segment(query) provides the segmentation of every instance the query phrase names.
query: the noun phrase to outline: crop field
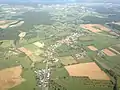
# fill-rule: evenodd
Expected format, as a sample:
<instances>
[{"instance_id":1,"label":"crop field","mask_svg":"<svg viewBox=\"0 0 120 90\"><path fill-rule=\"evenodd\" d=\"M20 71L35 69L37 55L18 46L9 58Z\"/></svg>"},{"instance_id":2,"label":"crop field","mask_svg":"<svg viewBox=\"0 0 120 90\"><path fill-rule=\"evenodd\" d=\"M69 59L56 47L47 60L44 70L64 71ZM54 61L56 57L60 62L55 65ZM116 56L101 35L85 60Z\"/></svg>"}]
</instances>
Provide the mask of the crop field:
<instances>
[{"instance_id":1,"label":"crop field","mask_svg":"<svg viewBox=\"0 0 120 90\"><path fill-rule=\"evenodd\" d=\"M120 52L119 52L116 50L110 47L109 48L109 49L117 54L120 54Z\"/></svg>"},{"instance_id":2,"label":"crop field","mask_svg":"<svg viewBox=\"0 0 120 90\"><path fill-rule=\"evenodd\" d=\"M20 84L20 79L15 79L14 82L17 82L15 84L11 82L8 83L12 83L8 86L8 85L6 82L7 86L4 87L12 88L9 90L22 90L26 89L33 90L34 87L36 87L36 82L34 73L31 68L32 61L27 57L23 56L12 56L8 59L0 58L0 73L3 69L4 70L11 68L16 67L21 65L22 67L22 73L20 74L23 79L24 77L24 82L21 82ZM38 68L42 67L43 68L44 67L42 63L41 65L39 64L41 66L38 67L38 65L35 65L35 68ZM7 72L4 76L7 75L5 76L9 75L10 78L13 74L11 76L9 73L11 73L10 71L8 74ZM18 70L16 71L14 72L16 72L20 71ZM0 78L1 76L3 74L0 74ZM5 80L4 77L3 79ZM13 80L12 77L11 79ZM19 69L18 67L17 69ZM18 72L17 74L19 74ZM20 78L19 76L18 78ZM18 85L17 83L18 81ZM14 86L16 87L13 87Z\"/></svg>"},{"instance_id":3,"label":"crop field","mask_svg":"<svg viewBox=\"0 0 120 90\"><path fill-rule=\"evenodd\" d=\"M35 62L39 62L43 61L44 58L41 57L33 54L33 55L29 57L35 64Z\"/></svg>"},{"instance_id":4,"label":"crop field","mask_svg":"<svg viewBox=\"0 0 120 90\"><path fill-rule=\"evenodd\" d=\"M83 36L79 37L79 41L84 42L90 42L94 40L95 39L90 36L83 37L85 36L81 37Z\"/></svg>"},{"instance_id":5,"label":"crop field","mask_svg":"<svg viewBox=\"0 0 120 90\"><path fill-rule=\"evenodd\" d=\"M32 52L29 50L23 47L21 47L17 49L24 53L28 56L32 56Z\"/></svg>"},{"instance_id":6,"label":"crop field","mask_svg":"<svg viewBox=\"0 0 120 90\"><path fill-rule=\"evenodd\" d=\"M35 45L33 44L31 44L23 46L32 52L32 53L33 54L28 57L34 62L40 62L44 59L39 55L42 55L44 51Z\"/></svg>"},{"instance_id":7,"label":"crop field","mask_svg":"<svg viewBox=\"0 0 120 90\"><path fill-rule=\"evenodd\" d=\"M4 69L0 71L0 89L3 90L11 88L16 86L20 84L25 81L21 76L22 72L22 67L18 66L16 67Z\"/></svg>"},{"instance_id":8,"label":"crop field","mask_svg":"<svg viewBox=\"0 0 120 90\"><path fill-rule=\"evenodd\" d=\"M24 81L26 80L22 79L20 75L21 75L22 69L21 67L14 67L12 68L5 69L0 71L0 76L1 74L0 78L1 76L1 82L0 80L1 84L0 82L0 87L2 90L11 88L16 86L20 84Z\"/></svg>"},{"instance_id":9,"label":"crop field","mask_svg":"<svg viewBox=\"0 0 120 90\"><path fill-rule=\"evenodd\" d=\"M64 57L60 57L61 63L66 66L69 65L76 64L78 62L71 56L68 56Z\"/></svg>"},{"instance_id":10,"label":"crop field","mask_svg":"<svg viewBox=\"0 0 120 90\"><path fill-rule=\"evenodd\" d=\"M21 77L25 79L25 81L20 84L19 82L19 85L18 85L13 88L12 86L10 90L22 90L26 89L33 90L34 87L36 87L35 83L36 84L35 76L31 68L32 61L28 58L26 57L21 56L23 57L13 56L12 57L11 56L9 60L0 59L0 64L1 62L0 69L1 70L3 70L7 68L9 69L10 68L16 67L22 65L22 70ZM18 69L17 72L19 71ZM8 75L10 74L5 74Z\"/></svg>"},{"instance_id":11,"label":"crop field","mask_svg":"<svg viewBox=\"0 0 120 90\"><path fill-rule=\"evenodd\" d=\"M106 55L111 56L116 56L116 54L109 50L108 49L104 49L103 51Z\"/></svg>"},{"instance_id":12,"label":"crop field","mask_svg":"<svg viewBox=\"0 0 120 90\"><path fill-rule=\"evenodd\" d=\"M70 90L76 89L77 90L79 88L81 88L83 90L113 90L110 88L114 87L110 84L109 83L109 82L103 81L95 81L99 83L98 84L96 83L91 83L93 82L91 79L91 82L88 78L82 77L83 78L71 77L67 77L69 78L61 79L61 81L57 80L56 79L55 83L51 83L55 85L57 82L57 84L63 86L58 88L60 88L60 90L65 90L61 88L63 87ZM108 83L108 84L109 85L104 85L106 84Z\"/></svg>"},{"instance_id":13,"label":"crop field","mask_svg":"<svg viewBox=\"0 0 120 90\"><path fill-rule=\"evenodd\" d=\"M113 48L119 52L120 52L120 44L115 44L117 45L113 45L112 48Z\"/></svg>"},{"instance_id":14,"label":"crop field","mask_svg":"<svg viewBox=\"0 0 120 90\"><path fill-rule=\"evenodd\" d=\"M93 62L93 61L89 56L88 54L88 56L83 58L77 59L75 60L79 63L86 63Z\"/></svg>"},{"instance_id":15,"label":"crop field","mask_svg":"<svg viewBox=\"0 0 120 90\"><path fill-rule=\"evenodd\" d=\"M1 44L1 47L6 48L11 46L11 41L9 40L0 40L0 41L4 43Z\"/></svg>"},{"instance_id":16,"label":"crop field","mask_svg":"<svg viewBox=\"0 0 120 90\"><path fill-rule=\"evenodd\" d=\"M109 56L105 56L105 58L97 57L96 58L99 62L103 63L108 67L114 71L119 77L120 75L120 70L119 72L120 66L120 61L119 60L120 56L118 55L116 56L111 56L113 57ZM102 68L102 67L101 66L101 68Z\"/></svg>"},{"instance_id":17,"label":"crop field","mask_svg":"<svg viewBox=\"0 0 120 90\"><path fill-rule=\"evenodd\" d=\"M28 49L33 53L40 48L38 48L38 47L32 44L27 44L29 45L24 45L24 47Z\"/></svg>"},{"instance_id":18,"label":"crop field","mask_svg":"<svg viewBox=\"0 0 120 90\"><path fill-rule=\"evenodd\" d=\"M76 89L81 88L83 90L97 90L95 89L100 90L112 90L113 85L112 84L109 80L91 80L87 77L83 76L84 77L76 77L68 76L67 72L66 70L62 68L63 69L56 69L56 71L52 73L52 79L51 77L52 81L49 83L53 84L49 86L50 88L50 90L53 90L55 85L57 88L57 85L59 89L62 90L66 89L71 90L75 89L78 90Z\"/></svg>"},{"instance_id":19,"label":"crop field","mask_svg":"<svg viewBox=\"0 0 120 90\"><path fill-rule=\"evenodd\" d=\"M118 40L115 38L110 37L101 35L99 34L94 34L96 35L92 35L91 38L94 38L94 40L89 42L90 41L86 42L82 42L78 41L77 45L81 45L82 44L87 47L87 46L91 45L95 46L98 50L101 49L111 46L115 44L116 44L120 43L116 41Z\"/></svg>"},{"instance_id":20,"label":"crop field","mask_svg":"<svg viewBox=\"0 0 120 90\"><path fill-rule=\"evenodd\" d=\"M66 66L65 67L68 72L70 76L79 76L77 77L81 76L85 76L91 78L89 79L100 80L110 80L110 79L97 65L93 62L89 63L78 64L74 65Z\"/></svg>"},{"instance_id":21,"label":"crop field","mask_svg":"<svg viewBox=\"0 0 120 90\"><path fill-rule=\"evenodd\" d=\"M92 32L97 33L104 31L108 32L111 31L111 30L99 24L85 24L83 25L79 25L83 28L89 30Z\"/></svg>"},{"instance_id":22,"label":"crop field","mask_svg":"<svg viewBox=\"0 0 120 90\"><path fill-rule=\"evenodd\" d=\"M23 47L19 48L18 48L21 52L25 53L33 62L38 62L42 61L43 57L42 59L39 55L41 54L41 51L35 52L31 52L30 50Z\"/></svg>"},{"instance_id":23,"label":"crop field","mask_svg":"<svg viewBox=\"0 0 120 90\"><path fill-rule=\"evenodd\" d=\"M93 46L88 46L89 49L93 51L97 51L98 49Z\"/></svg>"}]
</instances>

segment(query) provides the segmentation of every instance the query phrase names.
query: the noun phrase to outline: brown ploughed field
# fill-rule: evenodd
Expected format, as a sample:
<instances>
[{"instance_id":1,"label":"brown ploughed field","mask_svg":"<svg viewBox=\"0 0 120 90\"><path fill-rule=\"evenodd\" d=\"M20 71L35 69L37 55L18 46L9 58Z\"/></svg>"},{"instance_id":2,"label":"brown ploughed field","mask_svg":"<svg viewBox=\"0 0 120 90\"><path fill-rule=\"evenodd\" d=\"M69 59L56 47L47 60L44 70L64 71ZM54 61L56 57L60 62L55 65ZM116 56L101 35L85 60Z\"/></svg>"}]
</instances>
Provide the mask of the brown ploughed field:
<instances>
[{"instance_id":1,"label":"brown ploughed field","mask_svg":"<svg viewBox=\"0 0 120 90\"><path fill-rule=\"evenodd\" d=\"M101 80L110 80L110 79L105 72L100 69L95 62L90 62L92 63L85 63L73 65L67 66L65 66L65 68L68 72L70 76L76 76L81 77L86 76L90 78L90 79Z\"/></svg>"},{"instance_id":2,"label":"brown ploughed field","mask_svg":"<svg viewBox=\"0 0 120 90\"><path fill-rule=\"evenodd\" d=\"M16 66L18 67L15 67L4 69L0 71L0 90L8 90L8 89L16 86L20 84L24 81L26 81L21 77L22 71L22 67L20 66Z\"/></svg>"}]
</instances>

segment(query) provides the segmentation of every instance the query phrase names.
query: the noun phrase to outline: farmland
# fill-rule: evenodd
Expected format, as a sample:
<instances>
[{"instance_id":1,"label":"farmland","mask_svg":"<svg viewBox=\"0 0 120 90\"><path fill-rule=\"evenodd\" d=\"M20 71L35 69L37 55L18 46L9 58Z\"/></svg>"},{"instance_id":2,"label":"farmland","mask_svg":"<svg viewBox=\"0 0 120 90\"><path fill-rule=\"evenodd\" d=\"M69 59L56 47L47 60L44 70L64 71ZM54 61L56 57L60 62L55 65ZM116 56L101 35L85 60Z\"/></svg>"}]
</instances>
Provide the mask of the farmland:
<instances>
[{"instance_id":1,"label":"farmland","mask_svg":"<svg viewBox=\"0 0 120 90\"><path fill-rule=\"evenodd\" d=\"M75 60L74 59L72 56L68 56L66 57L61 57L60 60L61 58L61 63L67 66L68 65L76 64L78 62Z\"/></svg>"},{"instance_id":2,"label":"farmland","mask_svg":"<svg viewBox=\"0 0 120 90\"><path fill-rule=\"evenodd\" d=\"M0 75L1 80L0 83L1 81L0 85L0 89L3 90L6 88L8 89L9 88L15 87L15 86L20 84L26 80L22 79L20 75L21 75L22 71L21 67L22 69L22 67L17 66L19 67L15 67L8 69L2 70L0 73L1 77ZM6 77L6 81L4 81L5 79ZM14 74L14 75L13 76L13 74ZM11 78L11 76L12 76L12 77Z\"/></svg>"},{"instance_id":3,"label":"farmland","mask_svg":"<svg viewBox=\"0 0 120 90\"><path fill-rule=\"evenodd\" d=\"M103 70L102 72L98 66L97 68L97 65L93 62L89 63L79 64L68 66L65 67L67 71L68 71L70 76L81 76L79 77L84 76L91 78L89 79L103 80L110 80L109 77L104 73L103 75ZM92 65L92 69L91 67Z\"/></svg>"},{"instance_id":4,"label":"farmland","mask_svg":"<svg viewBox=\"0 0 120 90\"><path fill-rule=\"evenodd\" d=\"M14 14L7 15L7 7L3 5L5 11L1 12L6 14L3 15L4 18L0 20L0 81L2 77L4 80L1 81L3 84L0 83L0 89L9 88L9 90L42 90L42 88L49 88L49 90L111 90L115 87L119 89L120 87L120 37L118 30L117 32L106 24L109 20L107 19L110 18L107 14L103 13L96 12L87 6L76 4L67 4L63 5L51 5L23 6L27 8L24 8L20 5L16 6L8 5L12 13L12 10ZM13 68L18 67L20 72L13 71L10 72L9 69ZM9 80L10 84L6 82L8 78ZM15 76L17 72L20 75ZM9 77L11 73L13 77ZM12 80L15 78L14 83ZM110 21L112 22L113 17Z\"/></svg>"}]
</instances>

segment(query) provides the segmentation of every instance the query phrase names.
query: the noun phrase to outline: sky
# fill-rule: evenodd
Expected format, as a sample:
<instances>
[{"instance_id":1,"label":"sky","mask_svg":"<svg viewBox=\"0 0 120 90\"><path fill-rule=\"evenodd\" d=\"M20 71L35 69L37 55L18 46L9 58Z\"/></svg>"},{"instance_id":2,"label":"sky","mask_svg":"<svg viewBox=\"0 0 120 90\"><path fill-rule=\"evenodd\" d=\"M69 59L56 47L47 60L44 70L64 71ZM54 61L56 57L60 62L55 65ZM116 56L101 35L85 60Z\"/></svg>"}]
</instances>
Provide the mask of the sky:
<instances>
[{"instance_id":1,"label":"sky","mask_svg":"<svg viewBox=\"0 0 120 90\"><path fill-rule=\"evenodd\" d=\"M120 3L120 0L0 0L0 2L51 2L49 3L56 2L84 2L88 3L92 2L95 3L93 2L98 3L100 2L100 3L104 2L115 3Z\"/></svg>"}]
</instances>

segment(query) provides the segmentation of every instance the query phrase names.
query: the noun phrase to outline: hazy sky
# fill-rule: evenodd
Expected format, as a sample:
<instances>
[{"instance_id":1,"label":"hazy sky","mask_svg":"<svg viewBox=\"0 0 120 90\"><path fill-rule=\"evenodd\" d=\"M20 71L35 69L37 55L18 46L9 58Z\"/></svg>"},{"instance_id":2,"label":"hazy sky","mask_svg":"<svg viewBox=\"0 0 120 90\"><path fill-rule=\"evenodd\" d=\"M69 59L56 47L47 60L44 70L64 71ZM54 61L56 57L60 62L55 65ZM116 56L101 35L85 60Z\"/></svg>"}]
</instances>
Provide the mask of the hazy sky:
<instances>
[{"instance_id":1,"label":"hazy sky","mask_svg":"<svg viewBox=\"0 0 120 90\"><path fill-rule=\"evenodd\" d=\"M0 2L65 2L69 1L76 2L74 1L79 2L107 2L116 3L120 3L120 0L0 0Z\"/></svg>"}]
</instances>

